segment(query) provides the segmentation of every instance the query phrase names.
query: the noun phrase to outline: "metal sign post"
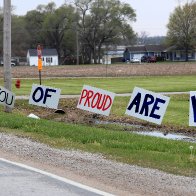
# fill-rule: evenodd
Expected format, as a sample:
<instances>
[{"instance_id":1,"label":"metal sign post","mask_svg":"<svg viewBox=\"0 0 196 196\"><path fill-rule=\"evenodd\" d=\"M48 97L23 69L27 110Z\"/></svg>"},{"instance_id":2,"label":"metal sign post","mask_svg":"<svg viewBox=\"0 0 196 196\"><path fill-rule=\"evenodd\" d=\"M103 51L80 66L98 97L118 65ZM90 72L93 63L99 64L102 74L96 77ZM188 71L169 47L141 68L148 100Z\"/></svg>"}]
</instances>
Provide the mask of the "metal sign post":
<instances>
[{"instance_id":1,"label":"metal sign post","mask_svg":"<svg viewBox=\"0 0 196 196\"><path fill-rule=\"evenodd\" d=\"M38 68L39 74L40 86L41 84L41 77L42 63L42 50L40 45L38 45L37 48L38 62Z\"/></svg>"}]
</instances>

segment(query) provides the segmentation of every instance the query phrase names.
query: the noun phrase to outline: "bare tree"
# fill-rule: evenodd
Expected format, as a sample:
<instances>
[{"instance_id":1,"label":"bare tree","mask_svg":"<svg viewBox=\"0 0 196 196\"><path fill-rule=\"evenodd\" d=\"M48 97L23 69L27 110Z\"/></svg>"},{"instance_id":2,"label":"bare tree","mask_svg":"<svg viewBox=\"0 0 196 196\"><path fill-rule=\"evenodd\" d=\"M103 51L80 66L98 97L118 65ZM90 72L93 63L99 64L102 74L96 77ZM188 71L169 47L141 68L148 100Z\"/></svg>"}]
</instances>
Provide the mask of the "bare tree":
<instances>
[{"instance_id":1,"label":"bare tree","mask_svg":"<svg viewBox=\"0 0 196 196\"><path fill-rule=\"evenodd\" d=\"M145 45L148 37L149 37L149 34L147 32L143 31L139 33L141 34L138 35L138 44L140 44Z\"/></svg>"}]
</instances>

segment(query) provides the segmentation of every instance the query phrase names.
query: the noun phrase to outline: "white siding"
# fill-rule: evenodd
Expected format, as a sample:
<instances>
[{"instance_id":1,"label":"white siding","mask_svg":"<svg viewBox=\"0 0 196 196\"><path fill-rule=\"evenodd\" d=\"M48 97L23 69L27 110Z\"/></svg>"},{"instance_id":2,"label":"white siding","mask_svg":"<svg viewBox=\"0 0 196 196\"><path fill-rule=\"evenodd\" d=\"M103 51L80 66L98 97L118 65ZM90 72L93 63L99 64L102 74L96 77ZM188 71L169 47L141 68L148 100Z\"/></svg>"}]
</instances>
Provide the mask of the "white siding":
<instances>
[{"instance_id":1,"label":"white siding","mask_svg":"<svg viewBox=\"0 0 196 196\"><path fill-rule=\"evenodd\" d=\"M44 56L42 57L43 65L44 66L53 66L58 65L58 56Z\"/></svg>"},{"instance_id":2,"label":"white siding","mask_svg":"<svg viewBox=\"0 0 196 196\"><path fill-rule=\"evenodd\" d=\"M140 60L143 55L144 57L144 54L140 53L138 54L133 54L133 58L136 58Z\"/></svg>"},{"instance_id":3,"label":"white siding","mask_svg":"<svg viewBox=\"0 0 196 196\"><path fill-rule=\"evenodd\" d=\"M29 61L30 66L37 66L38 64L38 57L31 57L30 56Z\"/></svg>"},{"instance_id":4,"label":"white siding","mask_svg":"<svg viewBox=\"0 0 196 196\"><path fill-rule=\"evenodd\" d=\"M58 65L58 56L42 56L43 67L44 66L53 66ZM36 56L29 57L29 55L27 55L27 60L30 66L37 66L38 64L38 57Z\"/></svg>"}]
</instances>

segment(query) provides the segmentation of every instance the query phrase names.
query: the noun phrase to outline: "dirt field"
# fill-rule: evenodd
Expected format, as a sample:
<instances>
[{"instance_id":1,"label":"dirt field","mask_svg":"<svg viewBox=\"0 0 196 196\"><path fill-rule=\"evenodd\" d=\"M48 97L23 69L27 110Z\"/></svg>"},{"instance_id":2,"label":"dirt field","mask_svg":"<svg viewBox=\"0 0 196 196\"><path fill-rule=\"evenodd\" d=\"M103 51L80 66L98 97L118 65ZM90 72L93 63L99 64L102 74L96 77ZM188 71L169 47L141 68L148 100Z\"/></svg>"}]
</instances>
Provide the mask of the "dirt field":
<instances>
[{"instance_id":1,"label":"dirt field","mask_svg":"<svg viewBox=\"0 0 196 196\"><path fill-rule=\"evenodd\" d=\"M75 66L77 65L65 66L61 66L43 67L42 73L42 77L107 77L105 76L112 77L118 77L138 75L187 75L192 74L190 75L196 74L196 62L187 63L185 62L180 62L176 63L160 63L138 64L131 64L99 65L95 65L91 66L87 65L83 65ZM37 67L21 66L17 66L12 68L12 76L15 78L33 78L38 76L38 72ZM0 67L0 76L3 77L3 67Z\"/></svg>"}]
</instances>

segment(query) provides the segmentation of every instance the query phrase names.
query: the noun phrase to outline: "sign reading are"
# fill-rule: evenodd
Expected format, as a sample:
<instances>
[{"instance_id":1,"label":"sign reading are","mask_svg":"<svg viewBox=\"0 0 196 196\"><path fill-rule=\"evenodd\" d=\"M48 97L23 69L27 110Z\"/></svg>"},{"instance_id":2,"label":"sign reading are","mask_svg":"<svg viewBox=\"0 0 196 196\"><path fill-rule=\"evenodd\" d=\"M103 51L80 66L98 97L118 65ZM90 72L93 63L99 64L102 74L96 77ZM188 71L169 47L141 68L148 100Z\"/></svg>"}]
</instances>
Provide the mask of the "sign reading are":
<instances>
[{"instance_id":1,"label":"sign reading are","mask_svg":"<svg viewBox=\"0 0 196 196\"><path fill-rule=\"evenodd\" d=\"M189 126L196 126L196 91L190 91L190 95L189 110Z\"/></svg>"},{"instance_id":2,"label":"sign reading are","mask_svg":"<svg viewBox=\"0 0 196 196\"><path fill-rule=\"evenodd\" d=\"M126 114L144 120L157 124L161 124L163 118L166 110L169 103L169 99L171 98L146 90L141 88L135 87L132 94L130 101L126 110Z\"/></svg>"},{"instance_id":3,"label":"sign reading are","mask_svg":"<svg viewBox=\"0 0 196 196\"><path fill-rule=\"evenodd\" d=\"M6 106L11 107L9 108L13 108L14 106L15 98L15 94L14 94L10 91L6 89L5 88L0 86L0 104Z\"/></svg>"},{"instance_id":4,"label":"sign reading are","mask_svg":"<svg viewBox=\"0 0 196 196\"><path fill-rule=\"evenodd\" d=\"M79 101L77 107L77 108L95 113L104 115L109 116L110 112L113 102L115 95L114 93L100 89L93 87L85 85L84 84Z\"/></svg>"},{"instance_id":5,"label":"sign reading are","mask_svg":"<svg viewBox=\"0 0 196 196\"><path fill-rule=\"evenodd\" d=\"M40 106L44 107L49 108L57 109L60 97L61 90L56 88L46 87L48 86L36 85L34 84L32 87L31 93L29 99L29 104Z\"/></svg>"}]
</instances>

